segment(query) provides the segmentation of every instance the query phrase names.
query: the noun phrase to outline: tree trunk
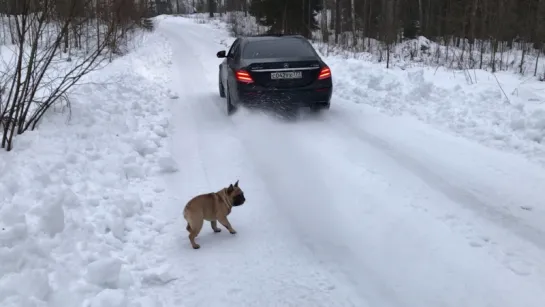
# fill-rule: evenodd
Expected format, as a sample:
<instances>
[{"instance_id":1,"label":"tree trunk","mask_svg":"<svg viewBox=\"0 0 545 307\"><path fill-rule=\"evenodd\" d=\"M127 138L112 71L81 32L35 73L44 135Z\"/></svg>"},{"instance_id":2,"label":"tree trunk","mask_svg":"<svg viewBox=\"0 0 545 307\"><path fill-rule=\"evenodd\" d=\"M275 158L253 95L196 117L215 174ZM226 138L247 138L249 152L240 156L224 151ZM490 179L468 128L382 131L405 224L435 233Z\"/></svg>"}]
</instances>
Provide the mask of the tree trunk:
<instances>
[{"instance_id":1,"label":"tree trunk","mask_svg":"<svg viewBox=\"0 0 545 307\"><path fill-rule=\"evenodd\" d=\"M419 27L420 31L422 31L422 27L424 27L423 12L422 4L422 0L418 0L418 2L419 10L418 8L419 14Z\"/></svg>"},{"instance_id":2,"label":"tree trunk","mask_svg":"<svg viewBox=\"0 0 545 307\"><path fill-rule=\"evenodd\" d=\"M351 9L350 7L351 13L352 32L352 39L353 47L356 47L358 42L358 37L356 34L356 19L355 4L355 0L351 0Z\"/></svg>"},{"instance_id":3,"label":"tree trunk","mask_svg":"<svg viewBox=\"0 0 545 307\"><path fill-rule=\"evenodd\" d=\"M338 44L339 42L339 36L341 32L341 18L342 14L341 9L341 0L336 0L335 3L335 44Z\"/></svg>"},{"instance_id":4,"label":"tree trunk","mask_svg":"<svg viewBox=\"0 0 545 307\"><path fill-rule=\"evenodd\" d=\"M248 4L247 0L242 0L243 9L244 13L244 16L247 17L248 15Z\"/></svg>"},{"instance_id":5,"label":"tree trunk","mask_svg":"<svg viewBox=\"0 0 545 307\"><path fill-rule=\"evenodd\" d=\"M329 43L329 28L328 23L327 6L327 2L326 0L322 0L322 6L323 8L321 12L321 25L320 25L322 32L322 38L324 42Z\"/></svg>"}]
</instances>

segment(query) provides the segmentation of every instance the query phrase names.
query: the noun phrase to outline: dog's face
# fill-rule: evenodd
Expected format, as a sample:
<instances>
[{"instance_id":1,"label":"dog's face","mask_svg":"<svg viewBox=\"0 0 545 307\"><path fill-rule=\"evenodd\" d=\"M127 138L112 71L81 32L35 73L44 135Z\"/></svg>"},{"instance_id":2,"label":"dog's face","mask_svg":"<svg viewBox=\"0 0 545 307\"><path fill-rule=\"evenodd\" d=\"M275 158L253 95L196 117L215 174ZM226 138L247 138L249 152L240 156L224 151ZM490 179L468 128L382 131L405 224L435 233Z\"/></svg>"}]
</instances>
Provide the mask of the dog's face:
<instances>
[{"instance_id":1,"label":"dog's face","mask_svg":"<svg viewBox=\"0 0 545 307\"><path fill-rule=\"evenodd\" d=\"M232 201L233 206L239 206L245 203L246 198L245 200L244 194L242 190L238 185L239 181L237 180L235 184L231 184L227 189L227 193L229 197Z\"/></svg>"}]
</instances>

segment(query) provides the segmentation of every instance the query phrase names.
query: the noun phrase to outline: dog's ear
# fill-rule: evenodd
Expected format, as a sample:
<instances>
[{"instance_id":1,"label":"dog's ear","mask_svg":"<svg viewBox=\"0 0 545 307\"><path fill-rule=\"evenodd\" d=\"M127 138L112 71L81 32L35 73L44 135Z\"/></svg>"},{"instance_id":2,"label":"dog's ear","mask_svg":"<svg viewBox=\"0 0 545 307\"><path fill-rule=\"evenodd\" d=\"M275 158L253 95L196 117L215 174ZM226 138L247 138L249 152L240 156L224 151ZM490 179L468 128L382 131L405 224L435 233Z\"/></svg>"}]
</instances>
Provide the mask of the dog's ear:
<instances>
[{"instance_id":1,"label":"dog's ear","mask_svg":"<svg viewBox=\"0 0 545 307\"><path fill-rule=\"evenodd\" d=\"M230 184L230 185L227 189L227 193L229 194L233 192L234 190L234 188L232 184Z\"/></svg>"},{"instance_id":2,"label":"dog's ear","mask_svg":"<svg viewBox=\"0 0 545 307\"><path fill-rule=\"evenodd\" d=\"M234 185L234 187L238 187L239 180L238 179Z\"/></svg>"}]
</instances>

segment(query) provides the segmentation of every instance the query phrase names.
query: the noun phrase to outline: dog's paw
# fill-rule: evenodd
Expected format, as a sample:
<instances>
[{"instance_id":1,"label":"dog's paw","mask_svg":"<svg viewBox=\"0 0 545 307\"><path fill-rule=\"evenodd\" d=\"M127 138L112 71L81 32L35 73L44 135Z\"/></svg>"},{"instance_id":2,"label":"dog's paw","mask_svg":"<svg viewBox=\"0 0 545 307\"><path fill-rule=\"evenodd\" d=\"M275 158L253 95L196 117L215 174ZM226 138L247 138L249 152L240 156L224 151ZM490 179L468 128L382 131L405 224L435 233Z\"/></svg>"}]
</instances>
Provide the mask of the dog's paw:
<instances>
[{"instance_id":1,"label":"dog's paw","mask_svg":"<svg viewBox=\"0 0 545 307\"><path fill-rule=\"evenodd\" d=\"M238 233L234 230L230 231L231 234L235 234Z\"/></svg>"},{"instance_id":2,"label":"dog's paw","mask_svg":"<svg viewBox=\"0 0 545 307\"><path fill-rule=\"evenodd\" d=\"M200 247L200 245L198 244L196 244L192 246L194 250L195 249L199 249Z\"/></svg>"},{"instance_id":3,"label":"dog's paw","mask_svg":"<svg viewBox=\"0 0 545 307\"><path fill-rule=\"evenodd\" d=\"M221 232L221 229L217 228L219 229L213 229L214 232L217 233Z\"/></svg>"}]
</instances>

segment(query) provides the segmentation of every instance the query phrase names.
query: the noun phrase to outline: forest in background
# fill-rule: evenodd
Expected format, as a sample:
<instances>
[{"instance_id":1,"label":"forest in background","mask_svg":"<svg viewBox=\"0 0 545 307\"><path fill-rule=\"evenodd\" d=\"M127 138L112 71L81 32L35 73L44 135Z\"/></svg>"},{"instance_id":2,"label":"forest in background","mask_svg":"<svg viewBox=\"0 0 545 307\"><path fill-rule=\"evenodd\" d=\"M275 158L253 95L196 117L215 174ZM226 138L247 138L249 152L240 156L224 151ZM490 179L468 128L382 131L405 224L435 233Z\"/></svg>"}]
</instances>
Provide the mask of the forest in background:
<instances>
[{"instance_id":1,"label":"forest in background","mask_svg":"<svg viewBox=\"0 0 545 307\"><path fill-rule=\"evenodd\" d=\"M545 31L545 0L137 0L84 0L95 3L96 7L105 7L112 3L120 7L126 6L132 13L135 3L147 9L146 17L164 14L183 14L206 13L213 18L221 18L230 24L234 35L250 35L268 32L304 35L316 42L325 44L322 49L328 54L338 49L355 53L369 53L389 67L392 61L401 60L459 69L485 69L493 72L508 70L524 75L533 75L545 80L545 62L540 61L544 51ZM72 0L0 0L0 13L9 14L7 7L15 8L18 3L34 2L77 3ZM248 27L249 23L258 24L262 27Z\"/></svg>"},{"instance_id":2,"label":"forest in background","mask_svg":"<svg viewBox=\"0 0 545 307\"><path fill-rule=\"evenodd\" d=\"M452 68L465 69L486 69L491 71L512 70L524 75L529 74L536 76L543 69L539 59L543 55L545 36L545 0L155 0L168 6L168 11L158 13L176 13L181 14L204 13L220 15L241 12L238 17L229 19L229 23L241 23L240 18L252 18L273 33L300 34L319 42L326 42L353 52L367 52L377 55L381 61L389 62L391 56L400 56L394 51L401 48L412 58L417 60L423 56L436 59L434 64L445 64ZM433 44L421 44L407 48L405 42L423 37ZM261 34L257 33L233 33L238 35Z\"/></svg>"}]
</instances>

